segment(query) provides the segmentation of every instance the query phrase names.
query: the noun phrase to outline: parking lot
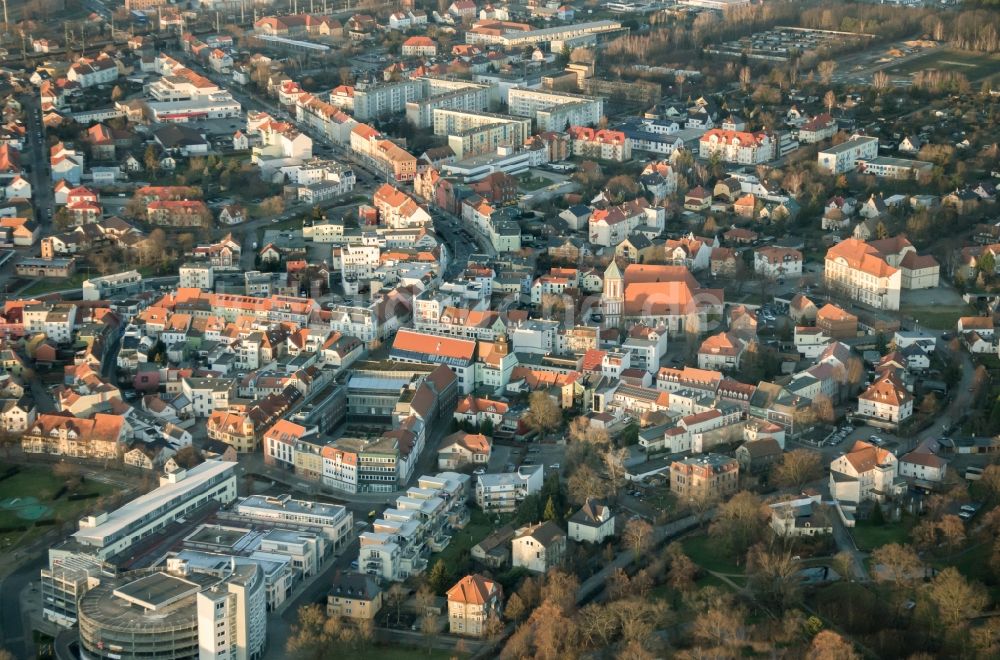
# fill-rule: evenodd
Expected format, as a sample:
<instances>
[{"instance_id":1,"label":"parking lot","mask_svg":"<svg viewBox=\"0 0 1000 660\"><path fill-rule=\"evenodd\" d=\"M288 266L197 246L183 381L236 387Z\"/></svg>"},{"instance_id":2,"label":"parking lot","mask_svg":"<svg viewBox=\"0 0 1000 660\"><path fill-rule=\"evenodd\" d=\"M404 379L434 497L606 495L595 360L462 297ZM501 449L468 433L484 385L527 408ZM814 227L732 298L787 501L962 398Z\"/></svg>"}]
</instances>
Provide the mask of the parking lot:
<instances>
[{"instance_id":1,"label":"parking lot","mask_svg":"<svg viewBox=\"0 0 1000 660\"><path fill-rule=\"evenodd\" d=\"M487 470L490 473L512 472L522 465L540 465L544 467L546 474L560 472L565 454L565 445L531 443L524 445L515 446L494 444Z\"/></svg>"}]
</instances>

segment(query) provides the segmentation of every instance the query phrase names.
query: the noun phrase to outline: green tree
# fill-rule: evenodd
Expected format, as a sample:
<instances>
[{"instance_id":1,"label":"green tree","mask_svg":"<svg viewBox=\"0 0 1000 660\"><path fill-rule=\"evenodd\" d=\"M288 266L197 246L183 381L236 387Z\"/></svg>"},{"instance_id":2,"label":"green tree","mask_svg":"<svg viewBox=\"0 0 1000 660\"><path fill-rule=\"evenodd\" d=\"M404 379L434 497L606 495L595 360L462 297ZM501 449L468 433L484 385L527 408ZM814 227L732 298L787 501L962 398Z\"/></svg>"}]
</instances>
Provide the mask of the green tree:
<instances>
[{"instance_id":1,"label":"green tree","mask_svg":"<svg viewBox=\"0 0 1000 660\"><path fill-rule=\"evenodd\" d=\"M994 276L996 264L995 259L991 252L984 251L977 261L977 268L983 275L984 279L988 279Z\"/></svg>"},{"instance_id":2,"label":"green tree","mask_svg":"<svg viewBox=\"0 0 1000 660\"><path fill-rule=\"evenodd\" d=\"M442 595L448 587L449 578L448 569L443 560L439 559L432 568L427 580L428 585L437 595Z\"/></svg>"},{"instance_id":3,"label":"green tree","mask_svg":"<svg viewBox=\"0 0 1000 660\"><path fill-rule=\"evenodd\" d=\"M487 417L480 425L480 433L486 436L492 436L494 431L494 424L492 420Z\"/></svg>"},{"instance_id":4,"label":"green tree","mask_svg":"<svg viewBox=\"0 0 1000 660\"><path fill-rule=\"evenodd\" d=\"M550 496L548 499L544 510L543 517L546 521L556 521L559 517L555 507L554 499Z\"/></svg>"}]
</instances>

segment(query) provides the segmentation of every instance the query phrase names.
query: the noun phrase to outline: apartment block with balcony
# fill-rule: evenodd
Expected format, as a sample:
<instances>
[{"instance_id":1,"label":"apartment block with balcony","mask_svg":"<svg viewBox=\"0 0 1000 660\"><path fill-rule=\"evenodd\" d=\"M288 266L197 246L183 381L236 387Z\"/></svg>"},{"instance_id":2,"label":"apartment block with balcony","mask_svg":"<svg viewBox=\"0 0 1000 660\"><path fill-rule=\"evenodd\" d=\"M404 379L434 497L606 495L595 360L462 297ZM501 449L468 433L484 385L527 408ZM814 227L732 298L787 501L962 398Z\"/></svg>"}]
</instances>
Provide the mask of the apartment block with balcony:
<instances>
[{"instance_id":1,"label":"apartment block with balcony","mask_svg":"<svg viewBox=\"0 0 1000 660\"><path fill-rule=\"evenodd\" d=\"M508 513L514 511L521 502L528 496L541 490L544 478L543 467L539 465L519 467L516 472L495 474L484 474L478 476L475 496L477 505L485 512Z\"/></svg>"}]
</instances>

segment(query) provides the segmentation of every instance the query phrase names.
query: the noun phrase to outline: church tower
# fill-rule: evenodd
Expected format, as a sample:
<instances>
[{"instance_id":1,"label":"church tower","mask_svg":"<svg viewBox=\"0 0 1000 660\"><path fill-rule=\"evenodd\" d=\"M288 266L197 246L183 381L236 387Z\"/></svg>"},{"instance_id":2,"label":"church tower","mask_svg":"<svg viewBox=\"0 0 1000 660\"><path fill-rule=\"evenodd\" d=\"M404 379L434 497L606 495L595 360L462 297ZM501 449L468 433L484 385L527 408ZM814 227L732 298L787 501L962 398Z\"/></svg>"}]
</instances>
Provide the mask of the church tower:
<instances>
[{"instance_id":1,"label":"church tower","mask_svg":"<svg viewBox=\"0 0 1000 660\"><path fill-rule=\"evenodd\" d=\"M602 309L605 327L617 327L621 324L624 304L624 281L622 273L614 259L612 259L604 274L602 302Z\"/></svg>"}]
</instances>

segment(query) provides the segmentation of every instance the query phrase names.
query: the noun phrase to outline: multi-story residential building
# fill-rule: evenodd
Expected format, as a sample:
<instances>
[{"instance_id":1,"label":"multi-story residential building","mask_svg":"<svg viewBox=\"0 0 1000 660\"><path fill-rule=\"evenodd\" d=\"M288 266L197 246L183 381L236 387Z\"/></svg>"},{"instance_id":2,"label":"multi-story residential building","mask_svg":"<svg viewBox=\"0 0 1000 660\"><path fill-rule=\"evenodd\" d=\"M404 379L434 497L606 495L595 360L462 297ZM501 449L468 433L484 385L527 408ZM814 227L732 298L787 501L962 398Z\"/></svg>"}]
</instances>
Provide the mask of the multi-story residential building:
<instances>
[{"instance_id":1,"label":"multi-story residential building","mask_svg":"<svg viewBox=\"0 0 1000 660\"><path fill-rule=\"evenodd\" d=\"M84 57L80 58L67 70L66 78L71 81L76 82L80 87L84 88L113 83L118 77L119 73L118 65L112 57L103 53L95 59Z\"/></svg>"},{"instance_id":2,"label":"multi-story residential building","mask_svg":"<svg viewBox=\"0 0 1000 660\"><path fill-rule=\"evenodd\" d=\"M120 295L138 292L142 287L142 275L137 271L131 270L106 276L93 278L84 281L82 285L82 298L86 301L90 301L106 299Z\"/></svg>"},{"instance_id":3,"label":"multi-story residential building","mask_svg":"<svg viewBox=\"0 0 1000 660\"><path fill-rule=\"evenodd\" d=\"M58 344L66 344L72 341L76 323L77 309L75 305L66 303L56 304L27 304L22 307L22 320L25 331L30 334L44 333L50 340ZM88 299L84 294L84 300Z\"/></svg>"},{"instance_id":4,"label":"multi-story residential building","mask_svg":"<svg viewBox=\"0 0 1000 660\"><path fill-rule=\"evenodd\" d=\"M363 122L389 114L401 113L405 111L407 102L423 99L427 91L424 83L418 79L408 79L398 81L374 83L362 83L355 86L353 97L353 115L356 120Z\"/></svg>"},{"instance_id":5,"label":"multi-story residential building","mask_svg":"<svg viewBox=\"0 0 1000 660\"><path fill-rule=\"evenodd\" d=\"M937 483L943 481L947 472L948 461L931 451L927 443L923 443L914 450L899 458L899 475L928 482Z\"/></svg>"},{"instance_id":6,"label":"multi-story residential building","mask_svg":"<svg viewBox=\"0 0 1000 660\"><path fill-rule=\"evenodd\" d=\"M534 118L536 131L563 131L569 126L596 126L603 115L603 99L563 92L559 93L516 87L508 90L508 109L510 114Z\"/></svg>"},{"instance_id":7,"label":"multi-story residential building","mask_svg":"<svg viewBox=\"0 0 1000 660\"><path fill-rule=\"evenodd\" d=\"M361 533L358 563L361 571L377 578L389 581L402 581L413 575L418 575L427 568L426 554L447 545L452 529L467 520L468 513L464 506L468 476L455 473L443 473L432 477L427 476L419 478L417 487L410 487L404 495L397 498L394 506L383 511L382 516L373 522L372 530Z\"/></svg>"},{"instance_id":8,"label":"multi-story residential building","mask_svg":"<svg viewBox=\"0 0 1000 660\"><path fill-rule=\"evenodd\" d=\"M773 279L802 276L803 256L801 252L795 249L772 246L766 246L756 250L754 254L754 264L755 272L765 277Z\"/></svg>"},{"instance_id":9,"label":"multi-story residential building","mask_svg":"<svg viewBox=\"0 0 1000 660\"><path fill-rule=\"evenodd\" d=\"M615 516L608 505L600 501L588 498L583 506L568 519L568 536L572 541L600 544L615 534Z\"/></svg>"},{"instance_id":10,"label":"multi-story residential building","mask_svg":"<svg viewBox=\"0 0 1000 660\"><path fill-rule=\"evenodd\" d=\"M489 109L496 85L478 84L463 80L427 77L420 79L426 85L423 98L406 102L406 119L420 128L430 127L435 124L434 113L436 109L447 109L465 112L481 112Z\"/></svg>"},{"instance_id":11,"label":"multi-story residential building","mask_svg":"<svg viewBox=\"0 0 1000 660\"><path fill-rule=\"evenodd\" d=\"M661 233L665 222L665 209L660 206L652 206L642 197L620 205L597 209L592 212L588 221L589 240L592 244L607 247L617 246L634 232L646 233L657 236Z\"/></svg>"},{"instance_id":12,"label":"multi-story residential building","mask_svg":"<svg viewBox=\"0 0 1000 660\"><path fill-rule=\"evenodd\" d=\"M327 596L327 617L342 617L353 620L372 620L381 608L383 601L383 592L374 579L367 574L347 573L338 573L334 576L332 588Z\"/></svg>"},{"instance_id":13,"label":"multi-story residential building","mask_svg":"<svg viewBox=\"0 0 1000 660\"><path fill-rule=\"evenodd\" d=\"M845 173L855 169L859 161L867 161L878 157L878 138L859 135L854 135L849 140L818 152L817 161L819 168L826 173L836 175Z\"/></svg>"},{"instance_id":14,"label":"multi-story residential building","mask_svg":"<svg viewBox=\"0 0 1000 660\"><path fill-rule=\"evenodd\" d=\"M806 144L812 144L827 139L832 138L837 131L837 122L827 113L821 113L810 120L802 124L798 130L798 138L801 143Z\"/></svg>"},{"instance_id":15,"label":"multi-story residential building","mask_svg":"<svg viewBox=\"0 0 1000 660\"><path fill-rule=\"evenodd\" d=\"M411 197L404 192L388 184L382 184L373 195L373 205L378 209L380 222L390 228L397 229L428 227L432 221L431 215Z\"/></svg>"},{"instance_id":16,"label":"multi-story residential building","mask_svg":"<svg viewBox=\"0 0 1000 660\"><path fill-rule=\"evenodd\" d=\"M887 369L862 393L858 397L858 406L856 415L870 424L896 429L913 414L913 408L914 398L893 370Z\"/></svg>"},{"instance_id":17,"label":"multi-story residential building","mask_svg":"<svg viewBox=\"0 0 1000 660\"><path fill-rule=\"evenodd\" d=\"M670 469L671 491L683 500L697 499L706 500L721 499L736 492L739 485L739 464L733 457L710 453L672 462Z\"/></svg>"},{"instance_id":18,"label":"multi-story residential building","mask_svg":"<svg viewBox=\"0 0 1000 660\"><path fill-rule=\"evenodd\" d=\"M79 418L67 413L43 414L38 415L21 437L21 447L24 452L87 458L117 458L123 449L127 431L124 420L118 415L96 413L90 418Z\"/></svg>"},{"instance_id":19,"label":"multi-story residential building","mask_svg":"<svg viewBox=\"0 0 1000 660\"><path fill-rule=\"evenodd\" d=\"M539 574L546 574L548 570L561 564L566 554L566 535L558 525L550 520L518 529L512 541L512 564L515 568L520 567Z\"/></svg>"},{"instance_id":20,"label":"multi-story residential building","mask_svg":"<svg viewBox=\"0 0 1000 660\"><path fill-rule=\"evenodd\" d=\"M334 105L324 101L310 94L302 94L296 101L296 118L317 131L323 136L341 145L349 145L351 131L358 123L355 119Z\"/></svg>"},{"instance_id":21,"label":"multi-story residential building","mask_svg":"<svg viewBox=\"0 0 1000 660\"><path fill-rule=\"evenodd\" d=\"M203 418L208 417L215 411L229 408L230 402L234 387L232 380L221 378L208 378L192 377L182 379L181 386L181 391L188 400L191 412L194 416Z\"/></svg>"},{"instance_id":22,"label":"multi-story residential building","mask_svg":"<svg viewBox=\"0 0 1000 660\"><path fill-rule=\"evenodd\" d=\"M508 473L494 473L482 474L477 477L475 497L477 505L485 512L491 512L508 513L514 511L521 502L528 496L541 490L544 478L543 466L539 465L519 467L516 472Z\"/></svg>"},{"instance_id":23,"label":"multi-story residential building","mask_svg":"<svg viewBox=\"0 0 1000 660\"><path fill-rule=\"evenodd\" d=\"M739 368L741 356L747 347L748 343L740 334L731 332L721 332L706 338L699 347L697 355L699 369L720 371L725 370L735 370Z\"/></svg>"},{"instance_id":24,"label":"multi-story residential building","mask_svg":"<svg viewBox=\"0 0 1000 660\"><path fill-rule=\"evenodd\" d=\"M570 126L568 132L570 136L572 152L577 156L619 162L623 162L631 159L631 142L623 132L605 129L596 129L584 126Z\"/></svg>"},{"instance_id":25,"label":"multi-story residential building","mask_svg":"<svg viewBox=\"0 0 1000 660\"><path fill-rule=\"evenodd\" d=\"M404 41L401 48L401 53L403 57L434 57L437 53L437 46L432 38L424 36L413 36Z\"/></svg>"},{"instance_id":26,"label":"multi-story residential building","mask_svg":"<svg viewBox=\"0 0 1000 660\"><path fill-rule=\"evenodd\" d=\"M438 469L445 470L451 470L458 469L467 465L486 465L489 461L491 453L491 440L482 434L471 434L460 430L444 438L438 449Z\"/></svg>"},{"instance_id":27,"label":"multi-story residential building","mask_svg":"<svg viewBox=\"0 0 1000 660\"><path fill-rule=\"evenodd\" d=\"M502 587L496 582L476 573L464 577L447 591L449 632L454 635L462 635L474 637L483 637L487 631L487 623L492 619L499 621L502 604Z\"/></svg>"},{"instance_id":28,"label":"multi-story residential building","mask_svg":"<svg viewBox=\"0 0 1000 660\"><path fill-rule=\"evenodd\" d=\"M723 162L752 165L768 162L776 157L776 144L773 136L763 132L755 133L718 129L711 129L699 138L699 156L706 159L716 157Z\"/></svg>"},{"instance_id":29,"label":"multi-story residential building","mask_svg":"<svg viewBox=\"0 0 1000 660\"><path fill-rule=\"evenodd\" d=\"M831 462L829 483L831 494L836 501L839 508L846 511L852 511L861 503L865 501L883 502L905 492L906 483L898 479L899 464L897 458L889 451L863 441L856 441L849 451Z\"/></svg>"}]
</instances>

